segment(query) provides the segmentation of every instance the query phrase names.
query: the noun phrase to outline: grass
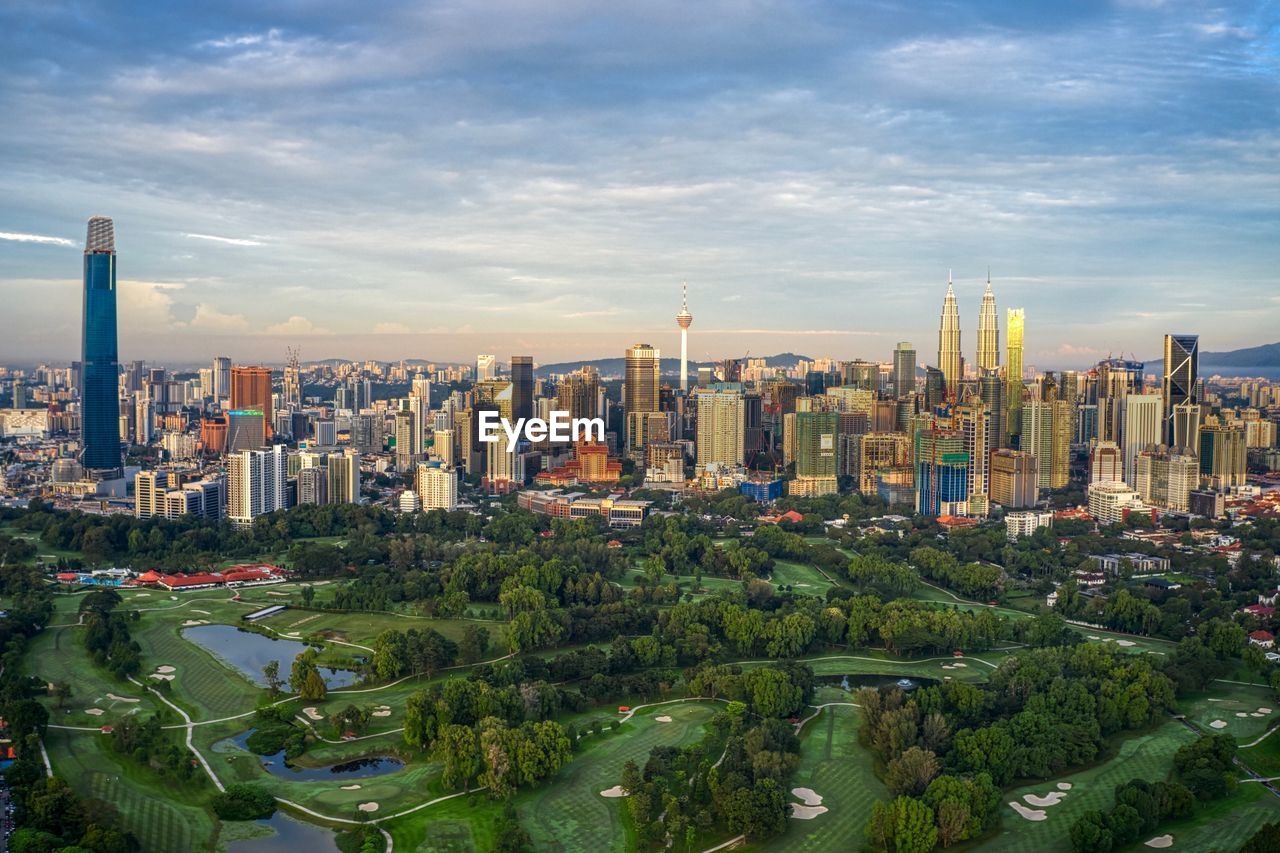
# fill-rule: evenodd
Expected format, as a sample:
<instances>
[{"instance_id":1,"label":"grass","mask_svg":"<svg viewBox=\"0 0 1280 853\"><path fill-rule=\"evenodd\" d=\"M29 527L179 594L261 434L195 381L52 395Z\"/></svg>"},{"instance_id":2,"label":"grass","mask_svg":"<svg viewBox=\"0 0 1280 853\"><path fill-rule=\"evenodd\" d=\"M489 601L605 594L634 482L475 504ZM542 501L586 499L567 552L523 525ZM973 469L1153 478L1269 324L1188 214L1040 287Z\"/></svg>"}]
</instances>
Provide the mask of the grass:
<instances>
[{"instance_id":1,"label":"grass","mask_svg":"<svg viewBox=\"0 0 1280 853\"><path fill-rule=\"evenodd\" d=\"M1172 771L1173 755L1179 747L1194 740L1196 736L1180 723L1170 721L1147 733L1128 736L1118 742L1114 753L1093 766L1055 779L1028 784L1004 791L1001 800L1001 827L997 835L981 839L967 847L988 853L1032 851L1070 851L1069 828L1083 813L1092 810L1109 810L1113 802L1113 787L1135 778L1153 781L1167 778ZM1044 795L1055 790L1058 782L1070 783L1072 787L1058 805L1045 808L1047 820L1036 822L1026 821L1006 804L1030 794ZM1201 849L1176 844L1180 849Z\"/></svg>"},{"instance_id":2,"label":"grass","mask_svg":"<svg viewBox=\"0 0 1280 853\"><path fill-rule=\"evenodd\" d=\"M70 783L81 796L109 803L117 809L123 827L137 836L144 851L213 850L217 835L216 820L204 805L214 791L203 774L187 784L165 779L150 770L111 753L106 736L49 730L44 740L55 772Z\"/></svg>"},{"instance_id":3,"label":"grass","mask_svg":"<svg viewBox=\"0 0 1280 853\"><path fill-rule=\"evenodd\" d=\"M1258 783L1245 783L1230 797L1216 802L1198 804L1197 813L1188 819L1161 824L1153 835L1172 834L1174 838L1174 849L1204 851L1236 851L1267 822L1275 822L1280 814L1280 803L1272 793ZM1148 850L1141 842L1133 846L1135 850Z\"/></svg>"},{"instance_id":4,"label":"grass","mask_svg":"<svg viewBox=\"0 0 1280 853\"><path fill-rule=\"evenodd\" d=\"M1179 700L1179 709L1206 733L1225 732L1234 736L1239 743L1251 742L1279 719L1275 709L1280 706L1275 700L1275 694L1268 688L1215 682L1209 691ZM1263 707L1271 709L1271 713L1258 717L1250 716ZM1216 729L1209 724L1218 720L1227 723L1226 728ZM1249 761L1248 752L1241 756Z\"/></svg>"},{"instance_id":5,"label":"grass","mask_svg":"<svg viewBox=\"0 0 1280 853\"><path fill-rule=\"evenodd\" d=\"M827 589L836 584L824 576L815 566L788 560L776 560L771 579L774 586L787 585L793 587L797 593L816 595L824 595Z\"/></svg>"},{"instance_id":6,"label":"grass","mask_svg":"<svg viewBox=\"0 0 1280 853\"><path fill-rule=\"evenodd\" d=\"M802 735L800 764L791 781L792 787L808 787L823 797L822 803L829 811L811 820L789 820L786 832L757 848L764 851L846 851L860 849L864 839L863 831L875 802L889 798L886 790L874 773L873 758L858 742L859 710L851 707L832 707L823 710L817 718L807 724Z\"/></svg>"},{"instance_id":7,"label":"grass","mask_svg":"<svg viewBox=\"0 0 1280 853\"><path fill-rule=\"evenodd\" d=\"M128 681L119 680L93 663L82 644L80 628L51 628L41 632L30 641L28 670L35 676L48 683L65 682L71 686L72 693L62 709L57 709L51 700L42 700L50 712L50 722L57 725L89 727L96 727L115 722L127 714L140 713L147 715L155 712L158 706L150 696ZM141 698L138 703L110 699L108 694L129 698ZM87 713L90 709L104 712L96 715Z\"/></svg>"}]
</instances>

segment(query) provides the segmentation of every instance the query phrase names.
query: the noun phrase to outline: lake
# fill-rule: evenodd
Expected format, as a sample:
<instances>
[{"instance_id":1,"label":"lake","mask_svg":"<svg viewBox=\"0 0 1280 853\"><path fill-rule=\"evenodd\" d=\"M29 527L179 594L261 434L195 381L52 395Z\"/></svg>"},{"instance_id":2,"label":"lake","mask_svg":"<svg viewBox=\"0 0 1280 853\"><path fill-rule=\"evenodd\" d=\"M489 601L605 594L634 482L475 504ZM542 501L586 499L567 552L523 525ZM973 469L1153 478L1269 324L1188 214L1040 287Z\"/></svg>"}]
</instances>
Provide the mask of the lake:
<instances>
[{"instance_id":1,"label":"lake","mask_svg":"<svg viewBox=\"0 0 1280 853\"><path fill-rule=\"evenodd\" d=\"M845 690L852 690L863 687L870 687L878 689L896 687L909 692L919 687L935 685L941 683L937 679L910 676L859 674L855 675L826 675L814 677L815 683L830 686L838 686Z\"/></svg>"},{"instance_id":2,"label":"lake","mask_svg":"<svg viewBox=\"0 0 1280 853\"><path fill-rule=\"evenodd\" d=\"M182 629L183 638L204 648L221 660L242 673L250 680L262 688L268 686L262 670L271 660L278 661L281 679L287 681L294 659L308 648L307 644L294 640L272 638L255 632L245 631L230 625L201 625ZM332 689L350 686L356 682L357 676L354 671L321 667L319 671L327 687ZM288 684L281 688L288 693Z\"/></svg>"},{"instance_id":3,"label":"lake","mask_svg":"<svg viewBox=\"0 0 1280 853\"><path fill-rule=\"evenodd\" d=\"M299 850L305 850L309 853L339 853L335 833L331 830L302 822L278 810L272 818L255 822L260 825L275 830L273 835L264 837L234 841L226 846L227 853L294 853Z\"/></svg>"},{"instance_id":4,"label":"lake","mask_svg":"<svg viewBox=\"0 0 1280 853\"><path fill-rule=\"evenodd\" d=\"M278 778L294 781L356 780L391 774L403 769L404 763L399 759L389 756L371 756L320 767L305 767L287 764L283 750L271 756L256 756L247 748L247 741L254 729L214 744L213 751L218 754L230 753L232 745L244 751L253 760L258 760L267 771Z\"/></svg>"}]
</instances>

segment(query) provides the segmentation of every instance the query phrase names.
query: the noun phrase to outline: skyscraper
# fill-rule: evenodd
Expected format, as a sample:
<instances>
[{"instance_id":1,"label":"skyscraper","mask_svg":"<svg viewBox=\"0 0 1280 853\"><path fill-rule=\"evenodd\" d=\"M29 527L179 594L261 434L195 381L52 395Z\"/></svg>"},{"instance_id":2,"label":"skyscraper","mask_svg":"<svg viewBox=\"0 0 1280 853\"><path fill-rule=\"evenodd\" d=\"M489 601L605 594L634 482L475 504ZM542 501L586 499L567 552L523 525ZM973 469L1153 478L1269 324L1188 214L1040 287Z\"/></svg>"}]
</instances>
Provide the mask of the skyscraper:
<instances>
[{"instance_id":1,"label":"skyscraper","mask_svg":"<svg viewBox=\"0 0 1280 853\"><path fill-rule=\"evenodd\" d=\"M82 343L82 382L81 421L83 449L80 460L84 468L118 472L122 463L120 431L119 376L117 335L116 268L113 222L109 217L95 216L89 219L83 265L84 283Z\"/></svg>"},{"instance_id":2,"label":"skyscraper","mask_svg":"<svg viewBox=\"0 0 1280 853\"><path fill-rule=\"evenodd\" d=\"M681 332L680 388L682 393L687 393L687 332L692 322L693 318L687 307L687 283L682 288L682 306L680 311L676 316L676 320Z\"/></svg>"},{"instance_id":3,"label":"skyscraper","mask_svg":"<svg viewBox=\"0 0 1280 853\"><path fill-rule=\"evenodd\" d=\"M1122 446L1124 453L1124 464L1125 480L1131 488L1136 488L1137 462L1137 455L1152 446L1161 444L1163 433L1162 400L1161 395L1149 394L1129 394L1124 400L1122 431Z\"/></svg>"},{"instance_id":4,"label":"skyscraper","mask_svg":"<svg viewBox=\"0 0 1280 853\"><path fill-rule=\"evenodd\" d=\"M641 343L626 349L623 403L627 426L626 430L627 450L633 452L642 449L647 432L642 422L648 414L660 411L659 400L660 351L648 344Z\"/></svg>"},{"instance_id":5,"label":"skyscraper","mask_svg":"<svg viewBox=\"0 0 1280 853\"><path fill-rule=\"evenodd\" d=\"M287 410L294 411L301 407L302 397L302 389L299 353L296 348L289 348L287 362L283 372L282 393L284 406Z\"/></svg>"},{"instance_id":6,"label":"skyscraper","mask_svg":"<svg viewBox=\"0 0 1280 853\"><path fill-rule=\"evenodd\" d=\"M1006 408L1005 428L1008 439L1005 445L1012 444L1014 438L1020 436L1020 415L1023 399L1024 308L1008 308L1006 315L1006 328L1005 401Z\"/></svg>"},{"instance_id":7,"label":"skyscraper","mask_svg":"<svg viewBox=\"0 0 1280 853\"><path fill-rule=\"evenodd\" d=\"M969 495L969 459L961 431L932 428L918 431L915 438L915 462L916 512L927 515L965 515L968 511Z\"/></svg>"},{"instance_id":8,"label":"skyscraper","mask_svg":"<svg viewBox=\"0 0 1280 853\"><path fill-rule=\"evenodd\" d=\"M987 284L981 304L977 337L977 367L980 375L984 369L993 369L999 366L999 338L997 308L989 274Z\"/></svg>"},{"instance_id":9,"label":"skyscraper","mask_svg":"<svg viewBox=\"0 0 1280 853\"><path fill-rule=\"evenodd\" d=\"M979 393L987 411L988 439L988 450L993 451L1007 445L1007 432L1005 426L1007 412L1004 400L1004 383L997 369L988 368L980 371L979 386Z\"/></svg>"},{"instance_id":10,"label":"skyscraper","mask_svg":"<svg viewBox=\"0 0 1280 853\"><path fill-rule=\"evenodd\" d=\"M1166 334L1164 338L1164 364L1162 389L1164 420L1164 440L1166 444L1174 445L1174 423L1175 407L1185 403L1196 402L1196 385L1198 377L1198 336L1185 334Z\"/></svg>"},{"instance_id":11,"label":"skyscraper","mask_svg":"<svg viewBox=\"0 0 1280 853\"><path fill-rule=\"evenodd\" d=\"M512 414L514 419L529 418L533 416L534 375L533 360L531 356L524 356L514 355L511 360L512 404Z\"/></svg>"},{"instance_id":12,"label":"skyscraper","mask_svg":"<svg viewBox=\"0 0 1280 853\"><path fill-rule=\"evenodd\" d=\"M274 419L271 372L270 368L261 366L233 366L231 370L230 409L239 411L256 410L262 413L264 425L263 432L264 440L269 442L272 434L272 427Z\"/></svg>"},{"instance_id":13,"label":"skyscraper","mask_svg":"<svg viewBox=\"0 0 1280 853\"><path fill-rule=\"evenodd\" d=\"M587 365L561 379L557 390L557 408L568 412L570 418L592 418L599 417L601 413L600 398L600 382L598 372L594 367Z\"/></svg>"},{"instance_id":14,"label":"skyscraper","mask_svg":"<svg viewBox=\"0 0 1280 853\"><path fill-rule=\"evenodd\" d=\"M948 285L941 316L939 334L938 359L937 367L943 372L947 393L952 394L958 393L960 381L963 377L963 361L961 347L961 330L959 314L950 274L948 275Z\"/></svg>"},{"instance_id":15,"label":"skyscraper","mask_svg":"<svg viewBox=\"0 0 1280 853\"><path fill-rule=\"evenodd\" d=\"M708 464L739 466L744 462L744 404L742 392L735 390L699 389L694 392L697 408L696 463L700 471Z\"/></svg>"},{"instance_id":16,"label":"skyscraper","mask_svg":"<svg viewBox=\"0 0 1280 853\"><path fill-rule=\"evenodd\" d=\"M893 370L892 377L893 393L896 398L901 398L915 393L916 380L916 352L913 345L909 342L899 342L895 348L893 355Z\"/></svg>"},{"instance_id":17,"label":"skyscraper","mask_svg":"<svg viewBox=\"0 0 1280 853\"><path fill-rule=\"evenodd\" d=\"M212 364L213 386L213 396L216 402L228 399L230 392L230 381L231 361L230 357L214 357Z\"/></svg>"},{"instance_id":18,"label":"skyscraper","mask_svg":"<svg viewBox=\"0 0 1280 853\"><path fill-rule=\"evenodd\" d=\"M228 456L228 477L227 482L228 516L234 525L249 526L255 517L287 508L287 455L282 445L278 445L268 451L260 450L245 450Z\"/></svg>"}]
</instances>

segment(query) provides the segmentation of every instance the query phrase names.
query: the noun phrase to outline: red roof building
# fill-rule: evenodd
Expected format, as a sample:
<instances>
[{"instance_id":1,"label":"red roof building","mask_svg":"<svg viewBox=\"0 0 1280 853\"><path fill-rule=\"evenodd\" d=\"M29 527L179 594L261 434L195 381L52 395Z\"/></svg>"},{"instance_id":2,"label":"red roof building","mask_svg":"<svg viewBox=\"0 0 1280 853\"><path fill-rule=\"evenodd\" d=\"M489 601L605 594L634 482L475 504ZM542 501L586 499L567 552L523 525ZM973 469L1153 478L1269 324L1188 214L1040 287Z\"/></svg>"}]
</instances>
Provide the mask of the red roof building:
<instances>
[{"instance_id":1,"label":"red roof building","mask_svg":"<svg viewBox=\"0 0 1280 853\"><path fill-rule=\"evenodd\" d=\"M224 581L224 575L213 573L199 573L188 575L179 573L172 575L162 575L157 584L169 590L207 588L222 585Z\"/></svg>"},{"instance_id":2,"label":"red roof building","mask_svg":"<svg viewBox=\"0 0 1280 853\"><path fill-rule=\"evenodd\" d=\"M803 515L793 510L789 510L779 515L769 516L762 516L759 520L763 523L772 524L780 524L781 522L798 523L803 521Z\"/></svg>"},{"instance_id":3,"label":"red roof building","mask_svg":"<svg viewBox=\"0 0 1280 853\"><path fill-rule=\"evenodd\" d=\"M1275 638L1271 632L1264 630L1257 630L1249 634L1249 643L1263 648L1270 648L1274 646Z\"/></svg>"}]
</instances>

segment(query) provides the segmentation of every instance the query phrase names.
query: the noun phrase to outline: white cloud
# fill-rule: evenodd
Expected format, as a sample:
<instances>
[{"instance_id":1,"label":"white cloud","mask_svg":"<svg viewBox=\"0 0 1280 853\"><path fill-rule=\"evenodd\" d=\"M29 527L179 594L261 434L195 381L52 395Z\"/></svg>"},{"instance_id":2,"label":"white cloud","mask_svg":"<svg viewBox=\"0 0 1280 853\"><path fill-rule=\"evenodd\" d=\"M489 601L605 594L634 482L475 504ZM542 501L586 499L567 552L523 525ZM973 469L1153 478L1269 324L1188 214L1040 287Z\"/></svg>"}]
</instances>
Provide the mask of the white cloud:
<instances>
[{"instance_id":1,"label":"white cloud","mask_svg":"<svg viewBox=\"0 0 1280 853\"><path fill-rule=\"evenodd\" d=\"M6 232L0 232L0 240L19 242L25 242L71 247L75 247L79 244L71 240L64 238L42 235L24 233Z\"/></svg>"},{"instance_id":2,"label":"white cloud","mask_svg":"<svg viewBox=\"0 0 1280 853\"><path fill-rule=\"evenodd\" d=\"M375 325L372 333L381 335L386 334L407 334L411 332L410 328L405 324L397 322L380 322Z\"/></svg>"},{"instance_id":3,"label":"white cloud","mask_svg":"<svg viewBox=\"0 0 1280 853\"><path fill-rule=\"evenodd\" d=\"M259 246L263 245L263 241L245 238L231 238L218 236L184 232L183 235L188 238L197 239L237 246Z\"/></svg>"},{"instance_id":4,"label":"white cloud","mask_svg":"<svg viewBox=\"0 0 1280 853\"><path fill-rule=\"evenodd\" d=\"M266 326L265 333L275 335L313 335L328 334L328 330L315 326L308 318L298 315L294 315L284 322Z\"/></svg>"},{"instance_id":5,"label":"white cloud","mask_svg":"<svg viewBox=\"0 0 1280 853\"><path fill-rule=\"evenodd\" d=\"M194 316L188 324L190 328L212 332L231 333L241 333L249 331L249 320L242 314L225 313L206 303L200 303L196 307Z\"/></svg>"}]
</instances>

